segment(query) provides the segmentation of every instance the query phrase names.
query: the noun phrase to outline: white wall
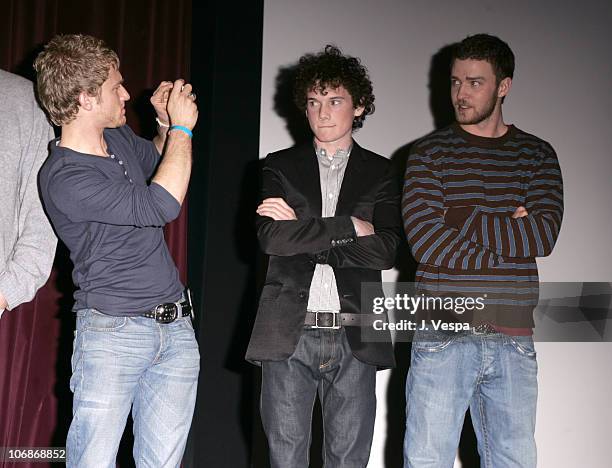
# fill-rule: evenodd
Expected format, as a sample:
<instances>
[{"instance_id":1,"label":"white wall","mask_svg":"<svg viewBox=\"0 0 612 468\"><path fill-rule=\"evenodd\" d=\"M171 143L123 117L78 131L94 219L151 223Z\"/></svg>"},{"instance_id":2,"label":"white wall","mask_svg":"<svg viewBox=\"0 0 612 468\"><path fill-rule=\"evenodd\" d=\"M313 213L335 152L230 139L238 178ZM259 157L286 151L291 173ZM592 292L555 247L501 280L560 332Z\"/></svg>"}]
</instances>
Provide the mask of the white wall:
<instances>
[{"instance_id":1,"label":"white wall","mask_svg":"<svg viewBox=\"0 0 612 468\"><path fill-rule=\"evenodd\" d=\"M283 120L272 110L275 80L279 67L294 63L302 53L318 51L327 43L337 44L348 54L359 56L370 71L376 96L376 113L368 118L356 137L360 144L386 156L433 129L433 120L429 107L428 75L432 56L443 47L476 32L489 32L507 41L515 52L517 63L513 88L504 105L505 120L552 143L558 154L564 176L565 214L562 230L553 255L540 262L541 281L612 281L612 183L612 133L610 122L612 70L611 43L612 8L607 1L584 0L580 2L538 1L495 2L488 0L439 1L293 0L265 0L260 155L293 145ZM537 425L539 466L547 468L608 467L612 463L608 458L612 418L609 396L612 385L612 344L538 343L540 392ZM386 412L386 384L389 373L379 373L379 409L370 468L383 468ZM395 277L393 272L386 273L387 281Z\"/></svg>"}]
</instances>

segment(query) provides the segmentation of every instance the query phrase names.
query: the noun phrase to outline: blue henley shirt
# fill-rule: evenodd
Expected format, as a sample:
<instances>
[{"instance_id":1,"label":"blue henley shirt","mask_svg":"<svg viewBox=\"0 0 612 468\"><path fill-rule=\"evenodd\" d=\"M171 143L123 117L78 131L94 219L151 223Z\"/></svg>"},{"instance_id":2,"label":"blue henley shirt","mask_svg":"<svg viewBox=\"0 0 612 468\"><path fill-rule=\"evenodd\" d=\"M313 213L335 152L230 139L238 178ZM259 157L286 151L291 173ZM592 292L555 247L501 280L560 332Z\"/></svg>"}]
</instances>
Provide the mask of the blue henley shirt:
<instances>
[{"instance_id":1,"label":"blue henley shirt","mask_svg":"<svg viewBox=\"0 0 612 468\"><path fill-rule=\"evenodd\" d=\"M109 158L80 153L58 145L59 139L51 141L50 155L39 173L40 188L45 208L58 236L68 248L74 265L73 280L78 289L74 294L75 302L73 309L94 308L105 314L119 316L137 316L163 302L173 302L180 299L183 289L179 276L164 239L163 226L177 217L181 208L176 199L160 185L148 182L156 169L160 156L154 144L139 137L126 125L115 129L106 129L103 134L108 147Z\"/></svg>"}]
</instances>

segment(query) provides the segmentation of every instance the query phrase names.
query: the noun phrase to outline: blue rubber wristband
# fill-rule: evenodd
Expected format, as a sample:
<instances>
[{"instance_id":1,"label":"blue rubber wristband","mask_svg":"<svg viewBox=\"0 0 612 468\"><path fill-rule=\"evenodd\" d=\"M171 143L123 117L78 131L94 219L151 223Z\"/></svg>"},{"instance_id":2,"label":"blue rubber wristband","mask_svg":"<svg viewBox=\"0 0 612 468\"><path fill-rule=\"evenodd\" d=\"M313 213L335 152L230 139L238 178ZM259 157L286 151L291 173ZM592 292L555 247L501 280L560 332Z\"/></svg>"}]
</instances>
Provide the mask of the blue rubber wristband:
<instances>
[{"instance_id":1,"label":"blue rubber wristband","mask_svg":"<svg viewBox=\"0 0 612 468\"><path fill-rule=\"evenodd\" d=\"M168 131L177 130L183 131L185 133L191 138L193 137L193 133L187 127L179 125L172 125L169 129Z\"/></svg>"}]
</instances>

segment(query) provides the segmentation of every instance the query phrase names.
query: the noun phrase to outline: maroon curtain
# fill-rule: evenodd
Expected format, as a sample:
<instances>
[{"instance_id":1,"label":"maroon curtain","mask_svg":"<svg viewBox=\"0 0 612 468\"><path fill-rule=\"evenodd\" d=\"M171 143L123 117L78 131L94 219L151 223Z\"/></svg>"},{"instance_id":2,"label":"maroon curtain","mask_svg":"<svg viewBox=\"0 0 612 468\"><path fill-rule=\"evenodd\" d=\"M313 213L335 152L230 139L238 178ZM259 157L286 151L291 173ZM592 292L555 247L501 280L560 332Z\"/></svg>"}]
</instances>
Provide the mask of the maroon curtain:
<instances>
[{"instance_id":1,"label":"maroon curtain","mask_svg":"<svg viewBox=\"0 0 612 468\"><path fill-rule=\"evenodd\" d=\"M127 106L128 123L137 133L152 136L154 129L154 114L148 101L150 94L161 80L173 80L180 77L189 78L191 31L191 0L102 0L98 1L50 0L4 0L0 19L0 68L34 79L31 63L42 45L57 33L84 33L102 38L118 53L126 86L132 97ZM0 447L24 447L63 446L70 416L69 368L72 345L73 317L70 310L72 303L71 265L65 250L60 246L50 279L34 300L12 311L7 311L0 320ZM186 210L184 206L179 218L166 228L166 238L184 281L186 277Z\"/></svg>"}]
</instances>

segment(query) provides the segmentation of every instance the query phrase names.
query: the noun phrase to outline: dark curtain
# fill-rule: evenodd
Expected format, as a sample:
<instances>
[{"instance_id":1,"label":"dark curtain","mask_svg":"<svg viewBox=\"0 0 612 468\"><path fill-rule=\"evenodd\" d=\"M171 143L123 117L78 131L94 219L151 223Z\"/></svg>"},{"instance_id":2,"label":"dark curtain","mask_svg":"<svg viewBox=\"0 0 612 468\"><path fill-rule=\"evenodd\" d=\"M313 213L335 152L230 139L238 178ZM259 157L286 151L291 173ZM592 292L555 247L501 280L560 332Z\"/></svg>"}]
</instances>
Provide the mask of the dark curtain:
<instances>
[{"instance_id":1,"label":"dark curtain","mask_svg":"<svg viewBox=\"0 0 612 468\"><path fill-rule=\"evenodd\" d=\"M32 61L43 44L57 33L86 33L102 38L118 53L121 61L121 70L132 98L127 105L128 124L139 134L151 137L155 130L154 113L149 103L149 96L160 81L183 77L189 79L191 49L191 0L110 0L90 1L58 0L3 0L0 18L0 67L33 80ZM70 360L74 319L71 312L73 287L70 276L72 267L65 249L59 245L52 276L33 301L14 310L5 312L0 322L0 447L25 447L64 446L71 413L71 395L69 390ZM166 228L166 238L184 281L186 276L186 210L184 206L180 217Z\"/></svg>"},{"instance_id":2,"label":"dark curtain","mask_svg":"<svg viewBox=\"0 0 612 468\"><path fill-rule=\"evenodd\" d=\"M194 136L194 143L202 154L195 153L191 187L189 235L189 279L202 312L196 318L198 340L200 345L201 365L197 403L191 430L191 437L184 461L184 467L240 468L266 466L254 462L263 451L259 417L254 410L259 393L256 380L260 369L245 362L244 357L256 311L258 284L258 267L262 267L254 226L255 211L259 195L259 134L264 1L256 0L241 3L239 8L232 2L216 0L193 3L192 78L205 104L200 111L200 129Z\"/></svg>"}]
</instances>

